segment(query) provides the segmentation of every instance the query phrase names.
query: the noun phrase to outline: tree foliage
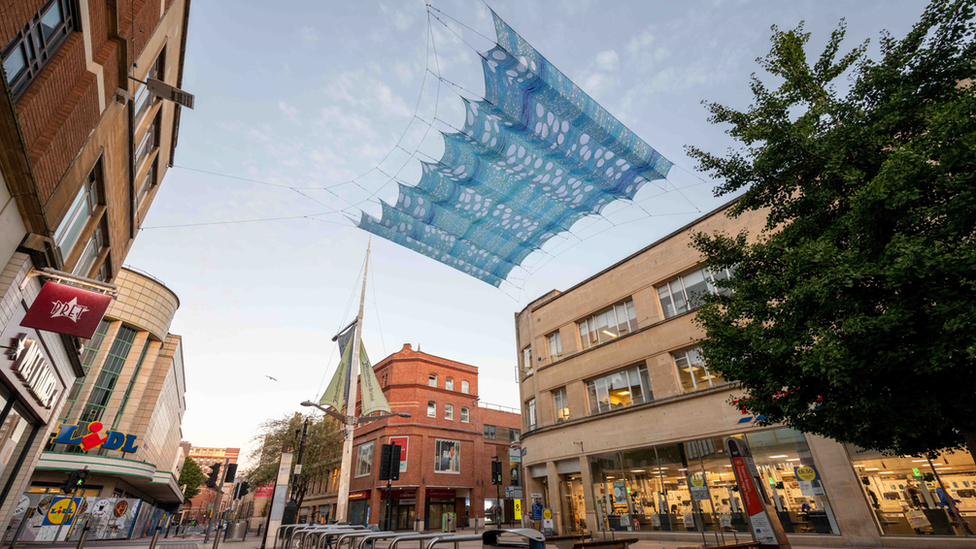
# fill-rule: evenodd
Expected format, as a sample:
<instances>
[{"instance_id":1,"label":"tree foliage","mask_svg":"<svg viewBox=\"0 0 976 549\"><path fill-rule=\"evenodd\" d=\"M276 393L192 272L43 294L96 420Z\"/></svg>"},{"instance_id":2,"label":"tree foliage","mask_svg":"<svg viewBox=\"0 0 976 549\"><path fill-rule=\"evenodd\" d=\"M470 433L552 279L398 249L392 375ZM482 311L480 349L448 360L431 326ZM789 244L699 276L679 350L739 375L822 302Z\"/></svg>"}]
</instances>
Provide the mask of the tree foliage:
<instances>
[{"instance_id":1,"label":"tree foliage","mask_svg":"<svg viewBox=\"0 0 976 549\"><path fill-rule=\"evenodd\" d=\"M753 104L743 111L708 102L711 123L731 125L727 132L742 145L722 157L688 146L700 167L724 180L716 195L745 191L729 211L732 216L755 210L768 217L761 235L698 234L694 244L710 265L735 267L728 295L707 296L695 320L707 331L701 349L710 368L728 379L738 379L750 398L741 402L747 412L765 415L765 424L778 423L884 452L916 455L976 444L976 157L976 114L973 0L935 0L902 40L882 32L879 61L867 58L867 42L840 56L846 26L842 21L818 59L811 66L806 53L810 36L801 26L785 32L773 27L771 51L757 62L777 84L774 88L752 75Z\"/></svg>"},{"instance_id":2,"label":"tree foliage","mask_svg":"<svg viewBox=\"0 0 976 549\"><path fill-rule=\"evenodd\" d=\"M199 466L190 457L186 457L179 478L178 484L184 487L183 493L184 495L184 503L187 503L200 492L200 486L205 482L205 476Z\"/></svg>"},{"instance_id":3,"label":"tree foliage","mask_svg":"<svg viewBox=\"0 0 976 549\"><path fill-rule=\"evenodd\" d=\"M253 487L275 483L278 471L279 458L282 452L294 452L296 460L304 421L308 420L308 429L302 459L302 467L295 498L300 508L311 483L327 481L329 473L340 466L343 438L343 433L340 425L335 421L327 417L297 414L267 420L260 425L252 439L252 443L256 449L249 454L249 461L254 464L243 475Z\"/></svg>"}]
</instances>

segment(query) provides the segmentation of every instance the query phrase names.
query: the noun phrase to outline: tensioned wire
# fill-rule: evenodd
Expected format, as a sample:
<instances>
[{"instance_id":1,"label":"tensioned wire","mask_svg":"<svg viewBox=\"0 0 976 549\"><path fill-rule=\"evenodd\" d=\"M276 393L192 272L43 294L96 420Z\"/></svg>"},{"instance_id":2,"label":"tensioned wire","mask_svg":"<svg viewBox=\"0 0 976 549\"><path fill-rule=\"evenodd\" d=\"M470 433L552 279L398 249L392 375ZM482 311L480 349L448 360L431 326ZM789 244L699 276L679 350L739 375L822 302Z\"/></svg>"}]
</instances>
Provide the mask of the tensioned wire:
<instances>
[{"instance_id":1,"label":"tensioned wire","mask_svg":"<svg viewBox=\"0 0 976 549\"><path fill-rule=\"evenodd\" d=\"M478 99L489 103L486 98L442 76L434 31L431 19L436 20L483 59L483 54L436 14L432 10L495 44L495 41L425 1L427 16L427 28L425 34L425 70L413 115L395 144L377 164L354 178L327 186L297 186L287 185L183 166L173 166L181 169L265 185L292 191L309 200L329 209L330 211L301 215L142 227L140 230L279 221L297 219L309 219L342 226L349 225L320 218L327 215L344 214L347 219L355 223L348 215L364 213L359 206L367 202L380 203L373 198L394 181L410 186L399 178L400 174L413 159L423 155L438 165L442 163L420 150L433 127L433 122L439 122L456 132L460 130L437 116L439 107L441 83L447 84L447 88L464 99L473 99L462 95L461 90ZM525 282L554 259L581 243L615 227L653 217L685 215L702 212L681 190L686 188L711 183L681 166L672 162L676 167L698 179L700 183L679 187L667 177L662 192L639 200L623 200L628 207L637 207L645 214L635 219L615 223L596 211L590 215L595 218L593 222L580 229L561 232L556 235L565 239L549 251L537 247L535 251L542 251L545 258L528 267L519 265L527 274L521 287L508 279L503 281L522 291ZM662 214L652 214L639 204L668 192L667 183L681 196L695 208L696 212L681 212ZM433 121L424 120L419 114L429 74L437 79L433 117ZM411 150L403 146L403 142L415 120L427 126L418 144ZM344 198L331 189L352 184L369 194L366 198L354 202ZM338 210L308 195L303 190L325 191L348 205ZM409 156L392 175L381 167L398 148ZM383 174L388 180L373 191L369 191L358 180L375 171ZM583 236L579 234L593 227L602 219L611 225L591 235ZM434 64L432 71L430 60L432 53ZM521 302L507 293L503 292L515 301ZM559 251L558 246L570 244ZM569 236L577 240L569 243Z\"/></svg>"}]
</instances>

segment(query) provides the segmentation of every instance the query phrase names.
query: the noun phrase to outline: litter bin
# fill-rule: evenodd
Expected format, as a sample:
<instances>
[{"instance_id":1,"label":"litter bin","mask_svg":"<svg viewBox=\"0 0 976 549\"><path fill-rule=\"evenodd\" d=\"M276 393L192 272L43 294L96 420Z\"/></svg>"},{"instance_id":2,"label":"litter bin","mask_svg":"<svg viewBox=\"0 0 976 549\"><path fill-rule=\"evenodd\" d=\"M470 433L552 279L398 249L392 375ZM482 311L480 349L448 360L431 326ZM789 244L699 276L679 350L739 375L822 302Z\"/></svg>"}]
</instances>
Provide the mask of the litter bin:
<instances>
[{"instance_id":1,"label":"litter bin","mask_svg":"<svg viewBox=\"0 0 976 549\"><path fill-rule=\"evenodd\" d=\"M500 529L486 530L482 535L483 548L496 547L528 549L546 549L545 536L537 530L524 528L518 529Z\"/></svg>"},{"instance_id":2,"label":"litter bin","mask_svg":"<svg viewBox=\"0 0 976 549\"><path fill-rule=\"evenodd\" d=\"M456 513L452 512L447 512L442 514L442 532L456 532Z\"/></svg>"}]
</instances>

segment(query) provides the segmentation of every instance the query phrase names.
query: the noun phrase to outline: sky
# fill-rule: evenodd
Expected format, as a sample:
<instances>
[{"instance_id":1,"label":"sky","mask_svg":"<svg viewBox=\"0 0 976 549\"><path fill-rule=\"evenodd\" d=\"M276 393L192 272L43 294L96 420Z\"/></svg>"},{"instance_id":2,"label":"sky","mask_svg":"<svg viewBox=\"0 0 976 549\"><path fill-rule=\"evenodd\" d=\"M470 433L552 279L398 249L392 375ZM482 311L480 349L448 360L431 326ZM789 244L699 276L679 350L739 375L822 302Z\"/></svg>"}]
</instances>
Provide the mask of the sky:
<instances>
[{"instance_id":1,"label":"sky","mask_svg":"<svg viewBox=\"0 0 976 549\"><path fill-rule=\"evenodd\" d=\"M213 0L192 2L183 88L196 96L195 110L183 110L176 155L126 262L159 278L180 297L181 305L170 331L183 336L187 410L183 422L184 439L198 446L247 448L261 421L299 411L301 400L318 400L339 359L331 336L355 317L368 236L348 220L362 211L379 216L379 200L395 202L398 180L412 185L420 179L420 161L439 158L443 148L439 132L463 125L461 96L478 99L485 91L479 52L491 49L494 31L486 4L479 0L433 0L429 11L423 1ZM923 12L924 1L803 1L719 0L703 1L493 0L489 6L565 74L676 166L668 175L667 193L649 184L636 195L636 204L613 204L601 218L582 219L571 229L575 237L553 239L544 248L549 255L534 254L498 289L389 241L373 238L363 325L365 345L374 364L409 343L425 352L478 366L481 401L518 408L514 314L551 289L566 289L733 198L712 196L713 183L684 152L687 144L718 153L735 146L722 127L709 124L703 99L744 110L750 102L749 78L770 46L771 24L787 30L803 21L811 37L807 53L815 59L843 17L849 26L843 52L870 38L869 56L877 56L877 39L884 28L902 37Z\"/></svg>"}]
</instances>

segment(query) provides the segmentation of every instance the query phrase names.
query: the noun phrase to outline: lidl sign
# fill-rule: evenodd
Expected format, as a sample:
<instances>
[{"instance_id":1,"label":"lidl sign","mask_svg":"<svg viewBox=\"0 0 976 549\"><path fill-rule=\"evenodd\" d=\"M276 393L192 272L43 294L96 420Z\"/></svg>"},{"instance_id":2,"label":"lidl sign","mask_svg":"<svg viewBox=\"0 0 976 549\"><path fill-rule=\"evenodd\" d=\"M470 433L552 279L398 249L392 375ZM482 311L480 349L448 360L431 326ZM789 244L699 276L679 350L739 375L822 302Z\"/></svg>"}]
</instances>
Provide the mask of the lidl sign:
<instances>
[{"instance_id":1,"label":"lidl sign","mask_svg":"<svg viewBox=\"0 0 976 549\"><path fill-rule=\"evenodd\" d=\"M99 447L108 450L115 450L125 453L134 453L139 449L135 444L137 436L114 431L106 431L105 436L99 435L103 427L103 423L95 421L87 425L88 434L76 434L79 426L60 424L58 434L51 443L56 444L63 444L73 446L80 446L84 452Z\"/></svg>"}]
</instances>

